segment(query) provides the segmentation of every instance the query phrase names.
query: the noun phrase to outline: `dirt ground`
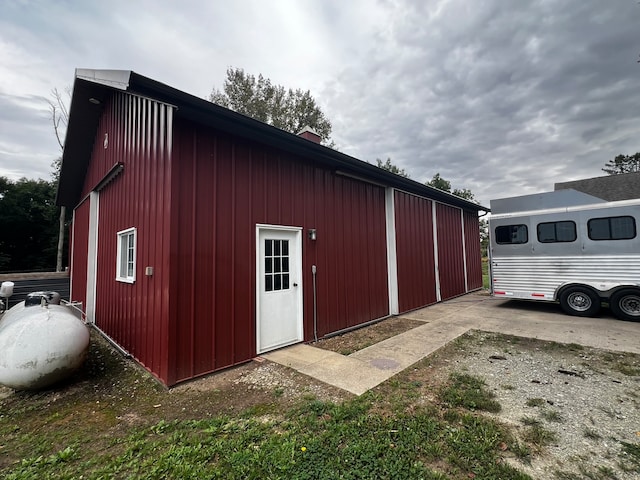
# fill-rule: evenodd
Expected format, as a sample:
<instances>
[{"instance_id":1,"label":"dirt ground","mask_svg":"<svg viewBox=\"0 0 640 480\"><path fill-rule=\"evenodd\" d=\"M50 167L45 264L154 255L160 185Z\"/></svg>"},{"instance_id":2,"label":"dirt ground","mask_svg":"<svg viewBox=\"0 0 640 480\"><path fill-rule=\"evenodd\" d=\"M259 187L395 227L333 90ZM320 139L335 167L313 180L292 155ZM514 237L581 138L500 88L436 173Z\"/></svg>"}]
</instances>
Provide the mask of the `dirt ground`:
<instances>
[{"instance_id":1,"label":"dirt ground","mask_svg":"<svg viewBox=\"0 0 640 480\"><path fill-rule=\"evenodd\" d=\"M391 337L417 327L425 323L421 321L400 317L392 317L364 328L357 329L342 335L334 336L326 339L322 339L312 345L319 348L336 352L344 355L348 355Z\"/></svg>"}]
</instances>

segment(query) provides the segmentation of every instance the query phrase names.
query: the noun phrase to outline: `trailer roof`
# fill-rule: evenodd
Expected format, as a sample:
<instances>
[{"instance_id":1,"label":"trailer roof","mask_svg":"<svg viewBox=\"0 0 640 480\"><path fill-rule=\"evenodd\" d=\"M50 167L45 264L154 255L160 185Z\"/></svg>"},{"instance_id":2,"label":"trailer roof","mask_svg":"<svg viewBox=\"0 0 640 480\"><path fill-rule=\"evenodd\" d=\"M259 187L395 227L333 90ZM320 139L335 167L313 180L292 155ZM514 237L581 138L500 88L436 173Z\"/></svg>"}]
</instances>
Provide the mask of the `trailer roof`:
<instances>
[{"instance_id":1,"label":"trailer roof","mask_svg":"<svg viewBox=\"0 0 640 480\"><path fill-rule=\"evenodd\" d=\"M554 208L582 205L590 205L605 201L601 199L588 194L571 189L563 190L513 197L491 200L490 203L492 213L496 214Z\"/></svg>"},{"instance_id":2,"label":"trailer roof","mask_svg":"<svg viewBox=\"0 0 640 480\"><path fill-rule=\"evenodd\" d=\"M538 209L517 211L494 213L492 212L490 218L494 220L496 219L522 217L527 216L560 213L567 213L581 211L608 209L618 207L636 206L640 207L640 199L633 199L631 200L627 200L610 202L602 201L595 203L580 205L572 205L560 207Z\"/></svg>"}]
</instances>

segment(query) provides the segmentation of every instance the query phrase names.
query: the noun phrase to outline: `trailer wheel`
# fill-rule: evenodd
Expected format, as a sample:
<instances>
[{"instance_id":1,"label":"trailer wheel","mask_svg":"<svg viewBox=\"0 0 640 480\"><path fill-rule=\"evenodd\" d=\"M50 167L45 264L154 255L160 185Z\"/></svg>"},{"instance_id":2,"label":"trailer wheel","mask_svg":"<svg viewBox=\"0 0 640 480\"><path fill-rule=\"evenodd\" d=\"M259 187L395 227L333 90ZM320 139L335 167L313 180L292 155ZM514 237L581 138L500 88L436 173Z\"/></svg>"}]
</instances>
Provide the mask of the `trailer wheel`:
<instances>
[{"instance_id":1,"label":"trailer wheel","mask_svg":"<svg viewBox=\"0 0 640 480\"><path fill-rule=\"evenodd\" d=\"M588 317L596 316L600 309L600 299L598 295L590 289L586 287L575 286L573 287L569 287L563 290L560 295L560 304L565 313L575 316Z\"/></svg>"},{"instance_id":2,"label":"trailer wheel","mask_svg":"<svg viewBox=\"0 0 640 480\"><path fill-rule=\"evenodd\" d=\"M640 321L640 291L633 289L624 289L615 293L610 300L610 308L616 317L623 320L636 321Z\"/></svg>"}]
</instances>

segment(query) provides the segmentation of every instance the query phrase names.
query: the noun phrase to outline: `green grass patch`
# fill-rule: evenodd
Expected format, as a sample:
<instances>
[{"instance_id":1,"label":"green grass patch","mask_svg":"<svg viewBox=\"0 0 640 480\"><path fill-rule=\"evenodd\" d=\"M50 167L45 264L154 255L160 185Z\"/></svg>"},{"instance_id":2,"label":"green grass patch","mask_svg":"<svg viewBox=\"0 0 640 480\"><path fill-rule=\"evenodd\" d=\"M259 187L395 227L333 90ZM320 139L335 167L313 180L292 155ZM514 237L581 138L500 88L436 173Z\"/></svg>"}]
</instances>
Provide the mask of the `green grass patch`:
<instances>
[{"instance_id":1,"label":"green grass patch","mask_svg":"<svg viewBox=\"0 0 640 480\"><path fill-rule=\"evenodd\" d=\"M546 428L540 423L532 423L527 425L523 434L523 439L528 443L540 449L557 441L558 437L556 433Z\"/></svg>"},{"instance_id":2,"label":"green grass patch","mask_svg":"<svg viewBox=\"0 0 640 480\"><path fill-rule=\"evenodd\" d=\"M483 288L485 289L489 289L490 287L490 277L489 273L488 258L483 256L481 264L482 270Z\"/></svg>"},{"instance_id":3,"label":"green grass patch","mask_svg":"<svg viewBox=\"0 0 640 480\"><path fill-rule=\"evenodd\" d=\"M448 383L439 393L439 398L445 403L454 407L462 407L471 410L481 410L496 413L501 410L500 404L495 399L495 394L487 390L486 384L483 380L468 374L452 373Z\"/></svg>"},{"instance_id":4,"label":"green grass patch","mask_svg":"<svg viewBox=\"0 0 640 480\"><path fill-rule=\"evenodd\" d=\"M629 376L640 376L640 366L636 365L631 365L627 363L623 362L617 362L613 368L624 375Z\"/></svg>"},{"instance_id":5,"label":"green grass patch","mask_svg":"<svg viewBox=\"0 0 640 480\"><path fill-rule=\"evenodd\" d=\"M564 421L561 415L557 410L547 409L542 409L544 410L540 411L540 416L545 420L552 422L560 423Z\"/></svg>"},{"instance_id":6,"label":"green grass patch","mask_svg":"<svg viewBox=\"0 0 640 480\"><path fill-rule=\"evenodd\" d=\"M530 398L526 400L526 405L530 407L540 407L546 404L546 401L542 398Z\"/></svg>"},{"instance_id":7,"label":"green grass patch","mask_svg":"<svg viewBox=\"0 0 640 480\"><path fill-rule=\"evenodd\" d=\"M631 472L635 473L640 474L640 443L635 443L621 442L622 447L622 451L620 455L620 465L622 469L626 472Z\"/></svg>"},{"instance_id":8,"label":"green grass patch","mask_svg":"<svg viewBox=\"0 0 640 480\"><path fill-rule=\"evenodd\" d=\"M129 435L114 442L112 449L95 453L89 458L76 454L84 447L68 447L48 456L27 457L3 473L7 480L42 478L78 478L82 475L86 479L115 478L148 479L277 479L291 478L302 479L421 478L435 480L466 477L512 479L524 480L530 478L500 460L502 452L499 445L513 442L503 428L492 420L469 413L456 416L456 423L449 423L431 410L416 410L410 414L386 416L374 412L372 398L361 398L340 404L309 400L290 410L285 416L267 421L253 417L219 416L207 420L161 421L149 427L133 430Z\"/></svg>"},{"instance_id":9,"label":"green grass patch","mask_svg":"<svg viewBox=\"0 0 640 480\"><path fill-rule=\"evenodd\" d=\"M583 433L584 437L593 440L598 440L602 438L600 434L598 434L595 430L588 427L584 427Z\"/></svg>"}]
</instances>

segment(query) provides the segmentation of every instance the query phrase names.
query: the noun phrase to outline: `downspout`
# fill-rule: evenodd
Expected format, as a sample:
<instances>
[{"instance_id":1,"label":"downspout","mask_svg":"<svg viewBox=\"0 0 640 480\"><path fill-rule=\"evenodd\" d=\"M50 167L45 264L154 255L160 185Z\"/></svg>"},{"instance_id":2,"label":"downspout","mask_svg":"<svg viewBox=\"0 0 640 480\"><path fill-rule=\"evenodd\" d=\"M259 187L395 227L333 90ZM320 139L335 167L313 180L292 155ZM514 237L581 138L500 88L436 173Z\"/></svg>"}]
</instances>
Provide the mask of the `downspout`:
<instances>
[{"instance_id":1,"label":"downspout","mask_svg":"<svg viewBox=\"0 0 640 480\"><path fill-rule=\"evenodd\" d=\"M312 269L313 291L313 315L314 337L314 342L318 343L317 330L317 304L316 281L316 273L317 269L316 265L312 265Z\"/></svg>"}]
</instances>

